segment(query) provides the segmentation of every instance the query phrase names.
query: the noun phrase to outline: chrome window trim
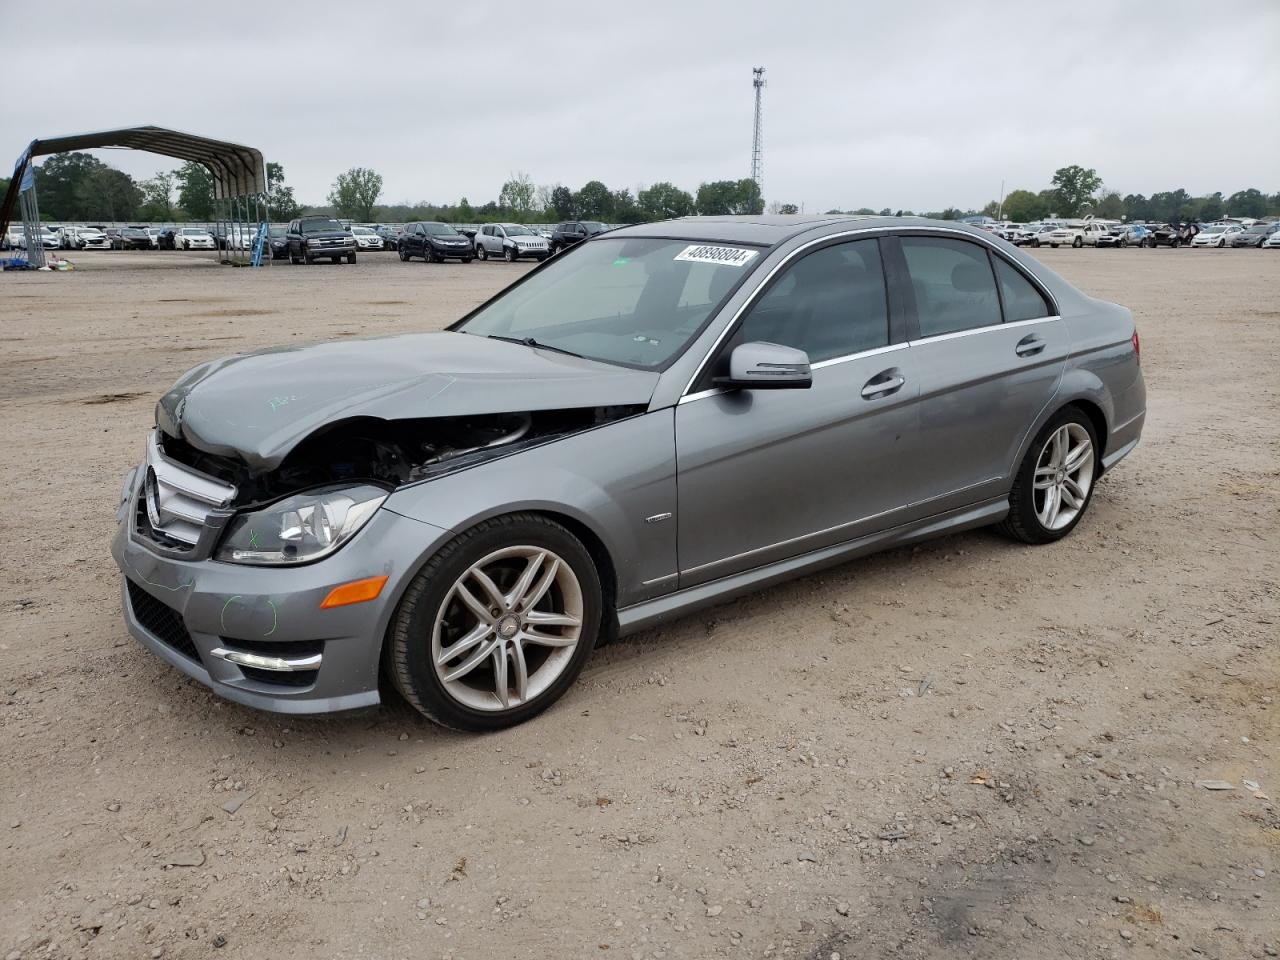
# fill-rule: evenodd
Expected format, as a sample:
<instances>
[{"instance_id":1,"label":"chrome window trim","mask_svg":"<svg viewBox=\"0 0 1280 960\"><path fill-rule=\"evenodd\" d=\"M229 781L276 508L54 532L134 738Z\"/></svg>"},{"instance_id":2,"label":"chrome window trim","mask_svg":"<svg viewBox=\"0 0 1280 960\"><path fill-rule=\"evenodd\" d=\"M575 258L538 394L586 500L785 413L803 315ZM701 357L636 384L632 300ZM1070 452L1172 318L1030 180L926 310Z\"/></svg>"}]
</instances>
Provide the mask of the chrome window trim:
<instances>
[{"instance_id":1,"label":"chrome window trim","mask_svg":"<svg viewBox=\"0 0 1280 960\"><path fill-rule=\"evenodd\" d=\"M820 369L867 357L894 352L905 349L910 345L906 340L895 344L891 344L821 361L811 364L811 370Z\"/></svg>"},{"instance_id":2,"label":"chrome window trim","mask_svg":"<svg viewBox=\"0 0 1280 960\"><path fill-rule=\"evenodd\" d=\"M686 399L699 398L722 392L719 388L704 390L694 394L689 393L711 359L747 309L753 306L762 289L782 269L810 248L834 240L849 237L880 233L891 236L900 236L904 234L929 235L934 233L951 234L963 237L1008 260L1007 256L989 238L965 231L946 227L920 226L882 227L866 227L819 236L797 247L771 268L750 293L718 335L686 384L677 403L683 403ZM1028 278L1051 306L1056 305L1056 300L1042 282L1031 272L1015 265L1015 269ZM1008 324L1003 323L960 333L974 332L978 330L997 329L1036 321L1016 321ZM939 338L923 338L918 341L904 341L905 345ZM1056 315L1042 320L1060 319L1060 315Z\"/></svg>"},{"instance_id":3,"label":"chrome window trim","mask_svg":"<svg viewBox=\"0 0 1280 960\"><path fill-rule=\"evenodd\" d=\"M1047 317L1035 318L1007 323L993 324L926 337L911 341L907 341L907 345L914 346L956 339L978 334L1019 327L1041 324L1061 320L1060 314Z\"/></svg>"}]
</instances>

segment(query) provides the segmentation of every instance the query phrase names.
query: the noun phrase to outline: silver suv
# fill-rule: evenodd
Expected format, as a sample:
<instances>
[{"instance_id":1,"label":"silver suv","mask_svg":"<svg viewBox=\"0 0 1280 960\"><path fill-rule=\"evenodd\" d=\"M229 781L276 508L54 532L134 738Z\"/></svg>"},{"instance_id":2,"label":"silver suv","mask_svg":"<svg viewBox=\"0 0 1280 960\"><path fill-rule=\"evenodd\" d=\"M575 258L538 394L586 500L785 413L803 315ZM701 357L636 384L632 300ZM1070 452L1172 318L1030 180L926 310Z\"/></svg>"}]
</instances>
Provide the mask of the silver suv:
<instances>
[{"instance_id":1,"label":"silver suv","mask_svg":"<svg viewBox=\"0 0 1280 960\"><path fill-rule=\"evenodd\" d=\"M479 259L486 260L491 256L500 257L508 262L513 262L524 257L534 258L539 261L545 260L550 254L550 247L547 239L524 225L510 223L482 225L475 237L476 254Z\"/></svg>"}]
</instances>

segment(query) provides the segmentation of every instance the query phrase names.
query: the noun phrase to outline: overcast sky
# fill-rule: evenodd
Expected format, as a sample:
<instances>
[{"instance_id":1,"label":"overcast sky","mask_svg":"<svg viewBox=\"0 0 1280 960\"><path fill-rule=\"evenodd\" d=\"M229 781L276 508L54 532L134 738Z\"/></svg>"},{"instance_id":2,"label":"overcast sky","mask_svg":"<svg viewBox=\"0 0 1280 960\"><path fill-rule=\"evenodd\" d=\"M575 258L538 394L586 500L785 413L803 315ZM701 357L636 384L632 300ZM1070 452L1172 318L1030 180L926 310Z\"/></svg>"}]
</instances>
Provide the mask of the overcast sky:
<instances>
[{"instance_id":1,"label":"overcast sky","mask_svg":"<svg viewBox=\"0 0 1280 960\"><path fill-rule=\"evenodd\" d=\"M490 201L513 171L526 171L537 184L602 180L614 189L670 180L692 192L704 180L746 177L749 173L755 64L766 66L764 192L767 200L803 204L806 209L980 207L1006 187L1044 188L1057 167L1075 163L1096 168L1111 189L1142 193L1184 187L1192 193L1280 188L1280 1L1074 0L1068 4L915 0L872 3L719 2L573 3L474 3L456 11L432 2L397 3L201 4L164 2L42 5L2 0L8 84L0 112L0 161L6 171L31 138L151 123L256 146L283 168L300 201L322 204L335 175L353 166L373 167L385 177L383 201ZM106 150L98 156L140 178L177 164L148 154Z\"/></svg>"}]
</instances>

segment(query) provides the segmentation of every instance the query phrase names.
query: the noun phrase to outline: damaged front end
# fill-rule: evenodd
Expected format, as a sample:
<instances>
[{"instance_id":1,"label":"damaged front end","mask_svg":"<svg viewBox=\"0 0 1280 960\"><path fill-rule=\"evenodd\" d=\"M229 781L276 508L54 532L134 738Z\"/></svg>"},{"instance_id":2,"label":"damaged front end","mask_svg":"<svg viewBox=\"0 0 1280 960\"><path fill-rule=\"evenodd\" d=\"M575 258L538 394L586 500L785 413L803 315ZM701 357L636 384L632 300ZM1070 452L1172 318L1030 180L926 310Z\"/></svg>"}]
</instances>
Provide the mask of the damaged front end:
<instances>
[{"instance_id":1,"label":"damaged front end","mask_svg":"<svg viewBox=\"0 0 1280 960\"><path fill-rule=\"evenodd\" d=\"M201 450L188 441L157 430L151 442L145 475L135 514L135 530L163 553L197 559L210 556L232 563L275 566L314 562L336 551L362 527L393 490L467 468L641 413L642 404L449 417L388 420L355 417L321 428L299 443L274 468L254 470L246 458Z\"/></svg>"}]
</instances>

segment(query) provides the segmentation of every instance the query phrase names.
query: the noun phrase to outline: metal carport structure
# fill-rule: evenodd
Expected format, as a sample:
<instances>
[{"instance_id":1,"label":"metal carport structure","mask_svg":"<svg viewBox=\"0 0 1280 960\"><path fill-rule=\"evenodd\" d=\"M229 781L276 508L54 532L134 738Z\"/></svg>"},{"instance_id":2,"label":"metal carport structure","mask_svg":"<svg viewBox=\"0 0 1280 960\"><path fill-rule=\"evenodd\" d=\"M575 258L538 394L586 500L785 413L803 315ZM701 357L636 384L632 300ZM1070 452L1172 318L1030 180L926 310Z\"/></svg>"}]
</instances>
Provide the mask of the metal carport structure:
<instances>
[{"instance_id":1,"label":"metal carport structure","mask_svg":"<svg viewBox=\"0 0 1280 960\"><path fill-rule=\"evenodd\" d=\"M20 207L26 236L28 260L35 266L44 266L44 251L40 241L39 218L32 164L33 157L94 148L118 148L139 150L199 163L209 170L214 184L215 222L226 227L227 249L218 252L225 262L248 262L253 250L232 250L232 241L238 227L240 237L246 237L267 219L268 187L263 156L259 149L154 126L135 127L33 140L15 164L14 174L0 208L0 236L7 230L16 206Z\"/></svg>"}]
</instances>

